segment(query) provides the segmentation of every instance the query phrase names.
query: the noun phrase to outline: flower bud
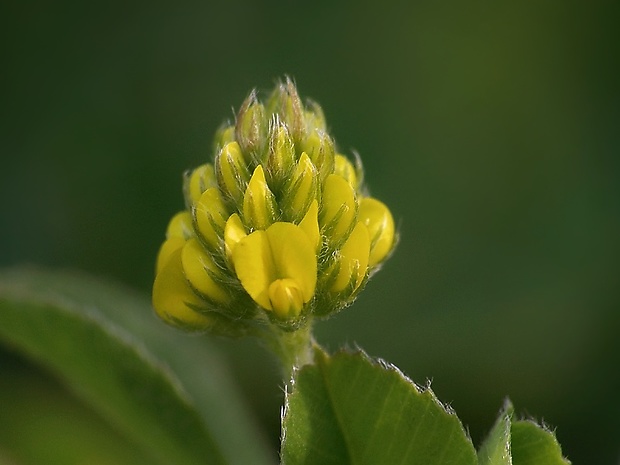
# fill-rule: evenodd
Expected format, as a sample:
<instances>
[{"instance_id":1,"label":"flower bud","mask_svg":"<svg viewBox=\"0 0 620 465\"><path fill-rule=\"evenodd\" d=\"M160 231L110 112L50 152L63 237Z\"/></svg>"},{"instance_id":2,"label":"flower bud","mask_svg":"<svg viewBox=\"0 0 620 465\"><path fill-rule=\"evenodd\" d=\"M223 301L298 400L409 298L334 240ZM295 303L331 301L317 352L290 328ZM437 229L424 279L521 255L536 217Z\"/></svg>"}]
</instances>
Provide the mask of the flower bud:
<instances>
[{"instance_id":1,"label":"flower bud","mask_svg":"<svg viewBox=\"0 0 620 465\"><path fill-rule=\"evenodd\" d=\"M221 149L229 143L235 141L235 126L228 124L224 124L217 130L214 139L213 143L213 147L214 153L219 153Z\"/></svg>"},{"instance_id":2,"label":"flower bud","mask_svg":"<svg viewBox=\"0 0 620 465\"><path fill-rule=\"evenodd\" d=\"M182 267L187 280L195 290L199 292L202 296L215 303L225 304L231 301L230 297L223 287L219 285L216 281L219 271L210 254L206 252L196 239L190 239L183 247L181 255Z\"/></svg>"},{"instance_id":3,"label":"flower bud","mask_svg":"<svg viewBox=\"0 0 620 465\"><path fill-rule=\"evenodd\" d=\"M301 143L301 150L306 153L317 168L319 173L320 181L323 182L326 178L326 177L334 172L334 165L335 153L334 144L330 137L325 132L315 129L314 131L310 132L306 139Z\"/></svg>"},{"instance_id":4,"label":"flower bud","mask_svg":"<svg viewBox=\"0 0 620 465\"><path fill-rule=\"evenodd\" d=\"M223 147L217 158L218 169L217 174L218 183L223 192L237 204L241 204L247 183L250 178L250 173L239 144L236 142L231 142Z\"/></svg>"},{"instance_id":5,"label":"flower bud","mask_svg":"<svg viewBox=\"0 0 620 465\"><path fill-rule=\"evenodd\" d=\"M335 165L334 172L342 177L347 180L354 190L357 190L358 185L358 181L357 170L349 160L344 156L340 154L335 154Z\"/></svg>"},{"instance_id":6,"label":"flower bud","mask_svg":"<svg viewBox=\"0 0 620 465\"><path fill-rule=\"evenodd\" d=\"M267 184L262 166L258 165L255 170L245 192L243 203L243 215L245 223L249 225L251 229L265 229L273 223L276 217L275 204L275 199Z\"/></svg>"},{"instance_id":7,"label":"flower bud","mask_svg":"<svg viewBox=\"0 0 620 465\"><path fill-rule=\"evenodd\" d=\"M181 249L177 249L169 258L161 270L157 273L153 287L152 302L157 315L169 324L190 331L207 330L212 324L212 320L208 317L193 309L204 307L204 302L192 289L184 276L181 261Z\"/></svg>"},{"instance_id":8,"label":"flower bud","mask_svg":"<svg viewBox=\"0 0 620 465\"><path fill-rule=\"evenodd\" d=\"M160 272L174 254L178 250L182 249L186 242L186 240L180 237L170 237L162 244L160 248L157 256L156 267L156 274L159 274Z\"/></svg>"},{"instance_id":9,"label":"flower bud","mask_svg":"<svg viewBox=\"0 0 620 465\"><path fill-rule=\"evenodd\" d=\"M295 85L291 80L287 78L286 83L281 83L277 86L269 100L268 107L272 114L278 114L280 119L288 128L291 137L294 143L298 143L304 138L306 129L304 116L305 112L300 98Z\"/></svg>"},{"instance_id":10,"label":"flower bud","mask_svg":"<svg viewBox=\"0 0 620 465\"><path fill-rule=\"evenodd\" d=\"M381 202L373 198L368 197L362 199L359 204L358 221L366 226L370 235L371 245L371 249L369 261L369 266L373 267L384 260L391 251L394 245L395 231L393 218L387 206Z\"/></svg>"},{"instance_id":11,"label":"flower bud","mask_svg":"<svg viewBox=\"0 0 620 465\"><path fill-rule=\"evenodd\" d=\"M283 123L275 122L270 131L270 136L269 153L267 163L268 171L270 174L270 180L277 189L288 177L290 172L294 166L295 162L295 147L287 128Z\"/></svg>"},{"instance_id":12,"label":"flower bud","mask_svg":"<svg viewBox=\"0 0 620 465\"><path fill-rule=\"evenodd\" d=\"M357 204L355 194L352 187L345 179L335 173L328 176L323 185L322 201L323 205L319 217L319 222L323 233L328 239L330 246L335 247L344 241L352 228L356 213Z\"/></svg>"},{"instance_id":13,"label":"flower bud","mask_svg":"<svg viewBox=\"0 0 620 465\"><path fill-rule=\"evenodd\" d=\"M212 164L208 163L202 165L190 172L184 174L184 192L187 209L191 208L193 204L197 202L204 191L211 187L216 186L216 181L215 172Z\"/></svg>"},{"instance_id":14,"label":"flower bud","mask_svg":"<svg viewBox=\"0 0 620 465\"><path fill-rule=\"evenodd\" d=\"M256 92L253 90L243 104L237 115L237 120L235 128L235 138L243 152L249 154L250 158L258 162L261 153L266 142L267 126L265 116L265 110L262 104L257 101L256 96Z\"/></svg>"},{"instance_id":15,"label":"flower bud","mask_svg":"<svg viewBox=\"0 0 620 465\"><path fill-rule=\"evenodd\" d=\"M351 294L357 290L362 283L367 273L370 249L370 240L367 228L361 223L357 223L355 227L342 247L339 252L338 265L339 267L337 277L331 288L331 292L341 292L347 290L347 294Z\"/></svg>"},{"instance_id":16,"label":"flower bud","mask_svg":"<svg viewBox=\"0 0 620 465\"><path fill-rule=\"evenodd\" d=\"M284 188L284 198L282 204L283 213L294 222L297 221L304 216L309 206L317 198L318 178L318 174L314 165L304 151L301 156L292 175L287 181Z\"/></svg>"},{"instance_id":17,"label":"flower bud","mask_svg":"<svg viewBox=\"0 0 620 465\"><path fill-rule=\"evenodd\" d=\"M316 129L326 133L326 127L324 114L322 108L315 102L310 99L307 103L309 108L305 111L306 129L306 134L309 134L312 130Z\"/></svg>"},{"instance_id":18,"label":"flower bud","mask_svg":"<svg viewBox=\"0 0 620 465\"><path fill-rule=\"evenodd\" d=\"M228 213L218 189L214 187L208 189L203 193L193 209L193 214L197 233L212 250L218 249L221 245L221 240Z\"/></svg>"},{"instance_id":19,"label":"flower bud","mask_svg":"<svg viewBox=\"0 0 620 465\"><path fill-rule=\"evenodd\" d=\"M166 232L166 238L169 239L173 237L177 237L186 240L194 235L192 224L192 219L190 213L187 211L182 211L173 216L168 225Z\"/></svg>"}]
</instances>

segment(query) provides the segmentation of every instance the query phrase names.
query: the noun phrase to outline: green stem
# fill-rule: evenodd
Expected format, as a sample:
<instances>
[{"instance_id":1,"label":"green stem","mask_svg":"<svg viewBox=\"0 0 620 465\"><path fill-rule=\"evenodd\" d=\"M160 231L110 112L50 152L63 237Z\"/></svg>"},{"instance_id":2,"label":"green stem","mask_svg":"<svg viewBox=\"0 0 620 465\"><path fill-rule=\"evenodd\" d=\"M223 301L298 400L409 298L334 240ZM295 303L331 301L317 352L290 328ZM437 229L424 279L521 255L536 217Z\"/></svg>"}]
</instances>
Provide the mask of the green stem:
<instances>
[{"instance_id":1,"label":"green stem","mask_svg":"<svg viewBox=\"0 0 620 465\"><path fill-rule=\"evenodd\" d=\"M308 324L296 330L291 332L274 329L267 343L272 350L281 362L282 371L285 381L289 381L294 369L314 362L314 348L316 344L312 336L312 324Z\"/></svg>"}]
</instances>

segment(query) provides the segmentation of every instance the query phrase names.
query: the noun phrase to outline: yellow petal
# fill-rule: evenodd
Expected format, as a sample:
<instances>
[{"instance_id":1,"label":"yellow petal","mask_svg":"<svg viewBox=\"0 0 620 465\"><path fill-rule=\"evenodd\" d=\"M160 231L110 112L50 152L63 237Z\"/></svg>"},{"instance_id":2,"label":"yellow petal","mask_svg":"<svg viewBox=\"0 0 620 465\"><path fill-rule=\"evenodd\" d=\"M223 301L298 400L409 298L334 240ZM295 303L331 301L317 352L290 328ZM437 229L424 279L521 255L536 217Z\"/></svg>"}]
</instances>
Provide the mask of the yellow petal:
<instances>
[{"instance_id":1,"label":"yellow petal","mask_svg":"<svg viewBox=\"0 0 620 465\"><path fill-rule=\"evenodd\" d=\"M272 310L271 304L268 293L269 286L277 277L271 249L266 231L258 230L240 240L234 248L232 252L234 267L237 275L242 285L255 302L267 310Z\"/></svg>"},{"instance_id":2,"label":"yellow petal","mask_svg":"<svg viewBox=\"0 0 620 465\"><path fill-rule=\"evenodd\" d=\"M371 241L371 249L369 263L371 267L382 261L392 249L394 242L394 221L390 211L386 205L376 199L368 197L361 200L359 206L358 221L364 223L368 229Z\"/></svg>"},{"instance_id":3,"label":"yellow petal","mask_svg":"<svg viewBox=\"0 0 620 465\"><path fill-rule=\"evenodd\" d=\"M265 229L272 224L275 218L275 211L273 195L268 186L265 177L262 165L258 165L255 170L248 184L244 195L243 206L243 215L245 220L248 225L255 229Z\"/></svg>"},{"instance_id":4,"label":"yellow petal","mask_svg":"<svg viewBox=\"0 0 620 465\"><path fill-rule=\"evenodd\" d=\"M307 235L310 241L313 246L315 251L317 251L319 247L321 238L319 229L318 220L318 203L316 198L311 204L306 214L302 220L299 224L299 226Z\"/></svg>"},{"instance_id":5,"label":"yellow petal","mask_svg":"<svg viewBox=\"0 0 620 465\"><path fill-rule=\"evenodd\" d=\"M299 315L304 303L303 293L296 281L292 279L284 278L286 279L278 279L271 283L268 290L269 298L275 314L281 318L286 318L295 317Z\"/></svg>"},{"instance_id":6,"label":"yellow petal","mask_svg":"<svg viewBox=\"0 0 620 465\"><path fill-rule=\"evenodd\" d=\"M197 239L191 239L183 246L181 258L183 270L186 278L197 291L215 302L224 304L230 302L230 297L222 287L213 280L212 276L221 272L213 261L210 255L205 251L200 243Z\"/></svg>"},{"instance_id":7,"label":"yellow petal","mask_svg":"<svg viewBox=\"0 0 620 465\"><path fill-rule=\"evenodd\" d=\"M192 171L185 180L185 186L186 198L193 204L198 201L205 190L216 185L215 172L212 164L208 163L200 166Z\"/></svg>"},{"instance_id":8,"label":"yellow petal","mask_svg":"<svg viewBox=\"0 0 620 465\"><path fill-rule=\"evenodd\" d=\"M169 237L161 246L158 253L156 264L156 274L159 274L162 268L166 265L170 258L175 252L183 247L186 241L182 238L178 237Z\"/></svg>"},{"instance_id":9,"label":"yellow petal","mask_svg":"<svg viewBox=\"0 0 620 465\"><path fill-rule=\"evenodd\" d=\"M174 237L176 237L184 239L188 239L193 236L192 220L191 215L188 211L181 211L174 215L170 221L167 227L166 234L167 239Z\"/></svg>"},{"instance_id":10,"label":"yellow petal","mask_svg":"<svg viewBox=\"0 0 620 465\"><path fill-rule=\"evenodd\" d=\"M278 278L289 278L295 280L302 292L304 304L314 296L317 278L317 260L315 248L308 236L300 227L291 223L277 222L266 230Z\"/></svg>"},{"instance_id":11,"label":"yellow petal","mask_svg":"<svg viewBox=\"0 0 620 465\"><path fill-rule=\"evenodd\" d=\"M220 193L218 189L214 187L206 190L201 196L199 200L196 204L193 212L198 231L207 244L216 249L220 243L220 238L223 233L224 226L228 215Z\"/></svg>"},{"instance_id":12,"label":"yellow petal","mask_svg":"<svg viewBox=\"0 0 620 465\"><path fill-rule=\"evenodd\" d=\"M260 230L252 233L239 241L233 250L233 262L238 277L243 287L254 300L263 308L269 310L274 310L272 298L276 301L280 312L289 314L291 308L296 307L296 294L299 290L302 303L306 303L313 298L316 285L317 275L317 261L314 247L307 235L300 227L291 223L277 222L272 225L265 231ZM283 296L288 293L291 295L292 302L284 304L286 300ZM287 280L291 279L271 288L272 284L277 280ZM282 311L284 307L288 308L287 312Z\"/></svg>"},{"instance_id":13,"label":"yellow petal","mask_svg":"<svg viewBox=\"0 0 620 465\"><path fill-rule=\"evenodd\" d=\"M331 174L326 178L323 188L323 197L322 195L323 209L319 219L321 227L331 244L336 244L343 240L350 229L356 214L356 203L355 194L353 189L349 182L339 175Z\"/></svg>"},{"instance_id":14,"label":"yellow petal","mask_svg":"<svg viewBox=\"0 0 620 465\"><path fill-rule=\"evenodd\" d=\"M177 326L187 329L200 330L207 329L211 324L211 319L193 310L190 306L200 307L204 302L192 290L184 276L181 264L181 249L176 249L157 275L153 286L152 303L157 315L168 323Z\"/></svg>"},{"instance_id":15,"label":"yellow petal","mask_svg":"<svg viewBox=\"0 0 620 465\"><path fill-rule=\"evenodd\" d=\"M368 265L370 249L370 240L368 231L365 225L361 223L357 223L347 240L340 250L338 275L331 289L334 292L344 291L353 280L353 291L359 287L365 276Z\"/></svg>"},{"instance_id":16,"label":"yellow petal","mask_svg":"<svg viewBox=\"0 0 620 465\"><path fill-rule=\"evenodd\" d=\"M231 215L227 221L225 226L224 235L225 247L227 256L231 261L232 257L232 253L238 242L243 238L247 236L245 228L238 214L236 213Z\"/></svg>"},{"instance_id":17,"label":"yellow petal","mask_svg":"<svg viewBox=\"0 0 620 465\"><path fill-rule=\"evenodd\" d=\"M358 184L357 175L357 170L353 165L348 159L348 158L340 154L335 154L335 173L341 176L348 181L353 188L357 189Z\"/></svg>"}]
</instances>

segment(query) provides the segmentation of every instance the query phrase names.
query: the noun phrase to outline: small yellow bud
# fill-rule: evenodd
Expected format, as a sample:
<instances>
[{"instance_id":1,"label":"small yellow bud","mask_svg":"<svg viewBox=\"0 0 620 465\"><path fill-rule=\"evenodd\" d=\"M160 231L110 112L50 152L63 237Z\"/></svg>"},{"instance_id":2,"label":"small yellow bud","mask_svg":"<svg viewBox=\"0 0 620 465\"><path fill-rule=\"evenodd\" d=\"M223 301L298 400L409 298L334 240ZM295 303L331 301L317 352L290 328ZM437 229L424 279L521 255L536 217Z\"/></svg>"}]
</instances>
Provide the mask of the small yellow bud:
<instances>
[{"instance_id":1,"label":"small yellow bud","mask_svg":"<svg viewBox=\"0 0 620 465\"><path fill-rule=\"evenodd\" d=\"M332 292L340 292L346 289L350 286L353 293L360 286L366 275L368 267L370 248L370 240L367 228L361 223L357 223L347 240L339 252L339 269L337 277L331 289Z\"/></svg>"},{"instance_id":2,"label":"small yellow bud","mask_svg":"<svg viewBox=\"0 0 620 465\"><path fill-rule=\"evenodd\" d=\"M189 173L185 173L184 184L184 191L187 207L190 208L193 204L199 200L203 192L209 188L216 186L215 172L212 164L208 163L200 166Z\"/></svg>"},{"instance_id":3,"label":"small yellow bud","mask_svg":"<svg viewBox=\"0 0 620 465\"><path fill-rule=\"evenodd\" d=\"M295 157L295 147L286 126L280 122L272 126L269 150L268 165L268 169L273 180L282 181L286 180L288 174L294 165Z\"/></svg>"},{"instance_id":4,"label":"small yellow bud","mask_svg":"<svg viewBox=\"0 0 620 465\"><path fill-rule=\"evenodd\" d=\"M213 145L215 154L219 152L222 148L229 143L235 141L235 127L227 124L220 127L216 132Z\"/></svg>"},{"instance_id":5,"label":"small yellow bud","mask_svg":"<svg viewBox=\"0 0 620 465\"><path fill-rule=\"evenodd\" d=\"M332 174L328 176L323 185L323 192L322 196L323 208L320 213L319 220L323 234L327 237L330 244L334 247L346 239L355 219L357 204L354 191L350 184L342 177L336 174Z\"/></svg>"},{"instance_id":6,"label":"small yellow bud","mask_svg":"<svg viewBox=\"0 0 620 465\"><path fill-rule=\"evenodd\" d=\"M358 221L366 226L370 235L371 247L369 266L373 267L385 259L393 247L395 234L394 221L390 211L387 206L378 200L373 198L368 197L362 199L359 205Z\"/></svg>"},{"instance_id":7,"label":"small yellow bud","mask_svg":"<svg viewBox=\"0 0 620 465\"><path fill-rule=\"evenodd\" d=\"M306 133L308 134L317 129L324 132L326 131L326 126L324 114L322 109L319 104L311 100L307 102L308 108L305 113L306 125Z\"/></svg>"},{"instance_id":8,"label":"small yellow bud","mask_svg":"<svg viewBox=\"0 0 620 465\"><path fill-rule=\"evenodd\" d=\"M229 303L230 297L222 287L216 283L213 277L218 275L219 271L211 256L207 253L196 239L191 239L183 246L181 258L183 270L186 278L194 289L199 292L203 296L216 303Z\"/></svg>"},{"instance_id":9,"label":"small yellow bud","mask_svg":"<svg viewBox=\"0 0 620 465\"><path fill-rule=\"evenodd\" d=\"M166 238L168 239L173 237L177 237L186 240L194 235L192 224L192 219L190 213L187 211L182 211L173 216L168 225L166 232Z\"/></svg>"},{"instance_id":10,"label":"small yellow bud","mask_svg":"<svg viewBox=\"0 0 620 465\"><path fill-rule=\"evenodd\" d=\"M250 178L249 170L238 142L231 142L224 146L218 155L217 160L218 171L217 172L218 182L223 191L238 204L242 203L246 185Z\"/></svg>"},{"instance_id":11,"label":"small yellow bud","mask_svg":"<svg viewBox=\"0 0 620 465\"><path fill-rule=\"evenodd\" d=\"M157 256L156 267L156 274L160 273L163 268L176 251L181 249L185 244L185 239L178 237L171 237L164 241L160 248Z\"/></svg>"},{"instance_id":12,"label":"small yellow bud","mask_svg":"<svg viewBox=\"0 0 620 465\"><path fill-rule=\"evenodd\" d=\"M301 144L301 150L307 154L312 162L318 169L320 180L324 181L326 177L334 172L335 154L334 144L330 137L324 132L320 130L313 130Z\"/></svg>"},{"instance_id":13,"label":"small yellow bud","mask_svg":"<svg viewBox=\"0 0 620 465\"><path fill-rule=\"evenodd\" d=\"M262 149L266 141L267 127L264 106L256 100L256 91L252 91L243 104L237 115L237 120L235 128L235 137L238 142L240 147L243 152L255 157Z\"/></svg>"},{"instance_id":14,"label":"small yellow bud","mask_svg":"<svg viewBox=\"0 0 620 465\"><path fill-rule=\"evenodd\" d=\"M271 114L277 113L282 121L289 129L290 136L296 144L303 139L306 131L304 116L305 112L300 98L295 85L288 77L285 83L281 83L277 86L269 100L268 105L268 109Z\"/></svg>"},{"instance_id":15,"label":"small yellow bud","mask_svg":"<svg viewBox=\"0 0 620 465\"><path fill-rule=\"evenodd\" d=\"M349 160L344 156L340 154L335 154L335 173L347 180L354 190L357 190L358 185L357 170Z\"/></svg>"},{"instance_id":16,"label":"small yellow bud","mask_svg":"<svg viewBox=\"0 0 620 465\"><path fill-rule=\"evenodd\" d=\"M309 206L317 197L318 179L318 172L308 156L305 152L302 154L292 175L285 185L285 195L282 204L283 210L287 217L295 221L304 216Z\"/></svg>"},{"instance_id":17,"label":"small yellow bud","mask_svg":"<svg viewBox=\"0 0 620 465\"><path fill-rule=\"evenodd\" d=\"M169 258L157 274L153 285L152 302L157 315L169 324L191 331L205 330L212 326L212 320L206 316L193 309L204 307L204 302L191 288L184 276L181 261L181 249L177 249Z\"/></svg>"},{"instance_id":18,"label":"small yellow bud","mask_svg":"<svg viewBox=\"0 0 620 465\"><path fill-rule=\"evenodd\" d=\"M275 206L275 199L266 182L264 172L262 165L258 165L255 170L247 186L243 201L243 214L245 222L253 229L265 229L273 223L276 217Z\"/></svg>"},{"instance_id":19,"label":"small yellow bud","mask_svg":"<svg viewBox=\"0 0 620 465\"><path fill-rule=\"evenodd\" d=\"M197 231L208 245L213 249L220 247L220 243L227 217L227 211L219 191L217 188L213 187L206 190L195 205L193 212Z\"/></svg>"}]
</instances>

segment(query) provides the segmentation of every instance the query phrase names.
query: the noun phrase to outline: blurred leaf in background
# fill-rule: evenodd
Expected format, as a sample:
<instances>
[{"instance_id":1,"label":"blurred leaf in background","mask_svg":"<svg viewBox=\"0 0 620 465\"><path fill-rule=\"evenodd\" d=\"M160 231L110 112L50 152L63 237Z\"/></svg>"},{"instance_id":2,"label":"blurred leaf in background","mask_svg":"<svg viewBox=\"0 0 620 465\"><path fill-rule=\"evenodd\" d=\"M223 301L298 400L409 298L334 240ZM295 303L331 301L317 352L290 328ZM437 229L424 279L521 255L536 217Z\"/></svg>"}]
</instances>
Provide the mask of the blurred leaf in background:
<instances>
[{"instance_id":1,"label":"blurred leaf in background","mask_svg":"<svg viewBox=\"0 0 620 465\"><path fill-rule=\"evenodd\" d=\"M134 3L23 2L3 7L2 53L3 61L0 191L0 266L31 262L57 267L77 268L116 279L147 294L152 280L155 254L169 217L182 206L181 173L209 158L214 130L238 107L251 88L267 89L286 72L295 78L301 94L319 101L342 151L360 151L373 194L387 203L401 223L399 250L354 306L318 329L318 339L333 350L346 341L393 362L418 383L430 377L438 397L454 406L477 446L491 426L504 396L555 426L564 451L574 463L612 463L619 455L620 411L613 399L618 394L620 282L620 189L618 163L620 115L618 6L609 2L516 2L499 4L456 2L365 2L240 2ZM233 363L237 377L277 447L281 396L277 367L253 342L218 341Z\"/></svg>"}]
</instances>

